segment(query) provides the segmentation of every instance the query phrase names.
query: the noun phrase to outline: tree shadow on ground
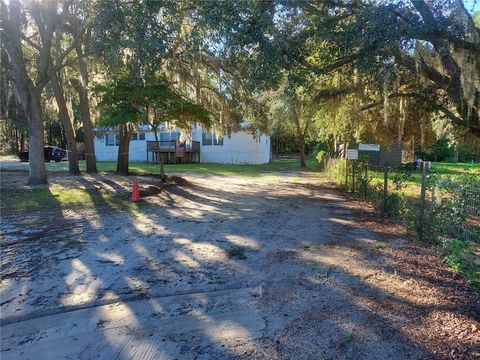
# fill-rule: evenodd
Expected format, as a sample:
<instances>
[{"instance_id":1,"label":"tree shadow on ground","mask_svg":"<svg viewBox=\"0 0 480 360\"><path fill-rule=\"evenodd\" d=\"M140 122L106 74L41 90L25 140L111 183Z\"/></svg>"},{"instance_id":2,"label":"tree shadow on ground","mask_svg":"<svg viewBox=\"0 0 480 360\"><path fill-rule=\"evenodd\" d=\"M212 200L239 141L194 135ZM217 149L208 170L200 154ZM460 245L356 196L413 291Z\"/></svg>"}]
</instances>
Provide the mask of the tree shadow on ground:
<instances>
[{"instance_id":1,"label":"tree shadow on ground","mask_svg":"<svg viewBox=\"0 0 480 360\"><path fill-rule=\"evenodd\" d=\"M143 352L154 356L193 358L271 357L276 358L359 358L429 358L442 357L420 339L418 326L428 320L431 312L445 309L460 314L477 309L460 298L452 298L450 289L431 277L404 271L400 260L390 263L371 248L378 235L350 224L352 215L345 201L334 190L321 186L292 183L270 184L244 180L233 183L228 180L211 186L201 181L185 187L172 187L139 206L124 202L110 203L92 195L93 210L66 217L60 207L48 210L45 215L57 217L55 222L66 229L57 228L57 235L79 243L78 247L58 254L51 266L14 278L22 284L17 292L7 293L12 297L24 292L28 299L20 313L7 304L2 315L13 326L20 326L23 320L36 321L49 314L91 310L88 315L95 327L89 330L95 337L87 341L80 355L85 358L98 354L106 358L133 358ZM405 296L405 288L385 285L395 279L390 268L399 276L413 278L412 287L426 286L435 289L435 298L450 296L446 305L438 305L434 301L418 304L419 295ZM11 259L12 263L28 263L50 237L40 236L38 242L26 244ZM38 339L22 344L26 336L35 339L36 327L22 337L2 341L2 348L33 350L42 342ZM466 354L473 349L469 343L454 343L439 335L447 348ZM105 306L118 306L124 309L124 318L115 319ZM230 329L234 341L219 336L214 329ZM231 248L240 248L245 257L229 256ZM70 343L78 335L74 331L64 333ZM168 322L178 323L165 332ZM378 274L379 281L371 281L372 274ZM79 223L74 231L69 226Z\"/></svg>"}]
</instances>

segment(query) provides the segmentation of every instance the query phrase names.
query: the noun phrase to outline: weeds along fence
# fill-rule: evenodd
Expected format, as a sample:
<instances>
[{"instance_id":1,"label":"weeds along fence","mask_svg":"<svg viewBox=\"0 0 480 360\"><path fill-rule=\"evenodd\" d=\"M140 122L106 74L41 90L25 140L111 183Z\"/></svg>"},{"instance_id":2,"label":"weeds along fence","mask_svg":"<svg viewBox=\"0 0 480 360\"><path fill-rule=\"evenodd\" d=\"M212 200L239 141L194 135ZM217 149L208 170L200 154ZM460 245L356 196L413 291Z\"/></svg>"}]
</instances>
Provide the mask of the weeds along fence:
<instances>
[{"instance_id":1,"label":"weeds along fence","mask_svg":"<svg viewBox=\"0 0 480 360\"><path fill-rule=\"evenodd\" d=\"M417 237L418 241L438 246L447 263L463 275L474 285L480 288L480 177L478 173L466 171L457 175L445 175L438 173L427 165L420 169L416 169L411 165L373 167L365 158L354 162L337 159L328 159L324 170L327 175L359 199L372 203L376 209L400 222Z\"/></svg>"}]
</instances>

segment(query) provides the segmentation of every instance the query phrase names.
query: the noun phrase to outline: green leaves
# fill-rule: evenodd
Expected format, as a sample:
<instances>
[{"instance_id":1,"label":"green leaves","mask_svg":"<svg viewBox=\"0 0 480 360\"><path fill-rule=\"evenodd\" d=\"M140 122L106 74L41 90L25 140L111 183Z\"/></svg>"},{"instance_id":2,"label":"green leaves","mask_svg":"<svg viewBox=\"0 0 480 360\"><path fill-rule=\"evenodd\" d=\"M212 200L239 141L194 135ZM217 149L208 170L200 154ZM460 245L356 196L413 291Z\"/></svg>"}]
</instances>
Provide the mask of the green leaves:
<instances>
[{"instance_id":1,"label":"green leaves","mask_svg":"<svg viewBox=\"0 0 480 360\"><path fill-rule=\"evenodd\" d=\"M152 121L158 123L167 121L176 123L181 127L187 127L192 122L199 122L210 125L210 114L204 107L177 93L172 89L172 85L162 76L149 76L144 79L130 75L126 72L122 71L105 81L94 86L93 90L100 97L99 107L102 115L101 126L114 126L127 123L146 123ZM147 119L147 108L152 108L154 112L154 119Z\"/></svg>"},{"instance_id":2,"label":"green leaves","mask_svg":"<svg viewBox=\"0 0 480 360\"><path fill-rule=\"evenodd\" d=\"M182 15L179 2L174 0L149 1L145 2L133 1L122 1L114 2L107 0L101 0L96 3L96 17L94 23L94 49L107 60L107 65L115 67L119 59L125 65L136 71L145 70L152 72L160 69L167 54L176 44L176 36L181 29L181 23L180 19Z\"/></svg>"}]
</instances>

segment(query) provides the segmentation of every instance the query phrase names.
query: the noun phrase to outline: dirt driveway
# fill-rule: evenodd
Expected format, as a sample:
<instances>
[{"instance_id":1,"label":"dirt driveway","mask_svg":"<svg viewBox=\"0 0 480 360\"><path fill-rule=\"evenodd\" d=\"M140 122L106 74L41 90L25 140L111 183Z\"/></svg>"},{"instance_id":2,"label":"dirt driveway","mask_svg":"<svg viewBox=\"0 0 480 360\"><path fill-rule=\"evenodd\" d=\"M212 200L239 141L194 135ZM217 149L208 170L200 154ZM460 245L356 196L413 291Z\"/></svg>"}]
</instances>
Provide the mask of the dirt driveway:
<instances>
[{"instance_id":1,"label":"dirt driveway","mask_svg":"<svg viewBox=\"0 0 480 360\"><path fill-rule=\"evenodd\" d=\"M6 169L13 168L23 169L28 168L28 162L21 162L18 157L19 156L8 155L6 156L0 156L0 170Z\"/></svg>"},{"instance_id":2,"label":"dirt driveway","mask_svg":"<svg viewBox=\"0 0 480 360\"><path fill-rule=\"evenodd\" d=\"M347 200L321 177L310 173L286 173L255 178L183 176L189 182L144 200L138 211L94 204L90 208L70 209L59 207L26 216L2 214L1 297L1 359L9 359L376 359L472 359L480 357L480 296L444 267L440 259L430 251L412 245L400 227L387 223L380 223L368 206Z\"/></svg>"}]
</instances>

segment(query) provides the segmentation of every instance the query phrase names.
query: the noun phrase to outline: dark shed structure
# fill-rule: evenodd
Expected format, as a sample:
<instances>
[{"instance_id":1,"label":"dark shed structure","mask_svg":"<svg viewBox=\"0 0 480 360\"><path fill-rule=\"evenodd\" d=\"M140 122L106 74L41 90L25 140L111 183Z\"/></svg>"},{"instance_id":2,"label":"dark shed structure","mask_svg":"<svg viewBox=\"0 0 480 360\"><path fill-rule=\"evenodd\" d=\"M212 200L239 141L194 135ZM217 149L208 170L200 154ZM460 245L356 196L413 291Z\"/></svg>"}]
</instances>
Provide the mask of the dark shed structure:
<instances>
[{"instance_id":1,"label":"dark shed structure","mask_svg":"<svg viewBox=\"0 0 480 360\"><path fill-rule=\"evenodd\" d=\"M379 146L374 144L359 144L359 158L366 157L371 165L376 166L381 166L388 165L393 166L398 165L402 163L403 144L396 142L387 147L383 145Z\"/></svg>"}]
</instances>

